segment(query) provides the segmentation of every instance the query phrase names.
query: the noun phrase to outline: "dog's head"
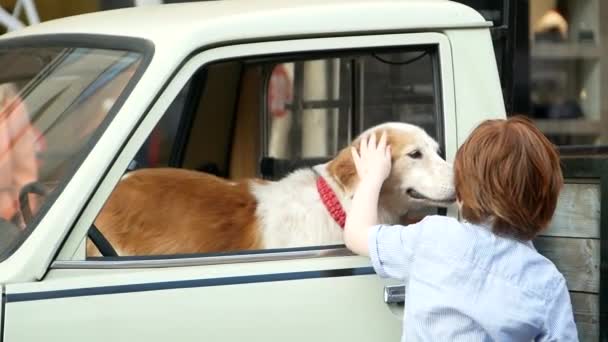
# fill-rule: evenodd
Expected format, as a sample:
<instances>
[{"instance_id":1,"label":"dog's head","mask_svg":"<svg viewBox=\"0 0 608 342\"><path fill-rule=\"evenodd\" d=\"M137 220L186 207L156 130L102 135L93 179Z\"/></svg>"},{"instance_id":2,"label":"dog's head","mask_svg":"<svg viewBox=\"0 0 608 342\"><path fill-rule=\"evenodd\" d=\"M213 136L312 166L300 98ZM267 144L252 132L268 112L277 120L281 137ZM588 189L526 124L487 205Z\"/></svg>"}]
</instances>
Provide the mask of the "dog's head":
<instances>
[{"instance_id":1,"label":"dog's head","mask_svg":"<svg viewBox=\"0 0 608 342\"><path fill-rule=\"evenodd\" d=\"M411 124L390 122L373 127L364 132L352 142L352 144L340 152L336 158L329 163L328 170L330 174L347 193L352 193L357 185L358 179L350 150L352 145L358 149L361 137L376 134L378 140L384 130L387 134L388 142L391 146L392 156L392 171L383 186L381 196L390 201L398 201L391 206L398 205L397 210L406 212L408 208L423 206L447 206L455 201L455 191L453 183L453 173L452 166L440 157L438 151L439 147L438 143L419 127Z\"/></svg>"}]
</instances>

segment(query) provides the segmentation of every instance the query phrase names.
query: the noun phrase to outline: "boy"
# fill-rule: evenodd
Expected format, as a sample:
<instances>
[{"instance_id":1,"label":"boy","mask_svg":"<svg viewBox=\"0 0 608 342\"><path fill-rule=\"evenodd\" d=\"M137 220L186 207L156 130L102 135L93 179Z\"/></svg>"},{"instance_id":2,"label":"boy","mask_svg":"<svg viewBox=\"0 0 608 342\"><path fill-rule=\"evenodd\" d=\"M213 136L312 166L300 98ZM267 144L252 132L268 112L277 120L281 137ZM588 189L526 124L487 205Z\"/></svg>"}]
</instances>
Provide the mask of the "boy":
<instances>
[{"instance_id":1,"label":"boy","mask_svg":"<svg viewBox=\"0 0 608 342\"><path fill-rule=\"evenodd\" d=\"M531 240L548 225L553 215L563 182L557 150L530 121L519 116L505 120L488 120L479 125L459 149L454 161L454 183L458 202L464 222L442 216L428 216L420 222L407 226L377 225L377 204L379 191L391 168L390 146L386 146L386 136L382 135L377 145L375 136L362 139L359 152L351 150L360 181L347 217L344 236L347 247L355 253L370 256L374 268L379 276L399 279L406 284L405 317L402 339L408 341L578 341L568 290L563 276L551 262L534 249Z\"/></svg>"}]
</instances>

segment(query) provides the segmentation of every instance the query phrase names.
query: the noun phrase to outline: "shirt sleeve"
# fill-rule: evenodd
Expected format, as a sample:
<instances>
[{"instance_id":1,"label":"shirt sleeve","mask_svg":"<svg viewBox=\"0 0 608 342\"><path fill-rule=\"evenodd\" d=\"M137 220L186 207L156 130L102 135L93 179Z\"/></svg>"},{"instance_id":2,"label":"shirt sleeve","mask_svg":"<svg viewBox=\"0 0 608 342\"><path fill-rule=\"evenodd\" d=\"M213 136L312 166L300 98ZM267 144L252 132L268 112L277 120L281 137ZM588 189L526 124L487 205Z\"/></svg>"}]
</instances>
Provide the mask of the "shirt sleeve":
<instances>
[{"instance_id":1,"label":"shirt sleeve","mask_svg":"<svg viewBox=\"0 0 608 342\"><path fill-rule=\"evenodd\" d=\"M417 243L426 218L415 224L405 226L397 225L377 225L372 227L369 232L368 239L369 255L374 269L379 276L383 278L391 278L405 281L408 279L410 270L414 257Z\"/></svg>"},{"instance_id":2,"label":"shirt sleeve","mask_svg":"<svg viewBox=\"0 0 608 342\"><path fill-rule=\"evenodd\" d=\"M577 330L574 320L570 296L566 285L565 280L562 280L556 291L556 296L548 303L547 310L547 314L545 320L545 328L541 336L538 337L535 341L539 342L558 341L579 341Z\"/></svg>"}]
</instances>

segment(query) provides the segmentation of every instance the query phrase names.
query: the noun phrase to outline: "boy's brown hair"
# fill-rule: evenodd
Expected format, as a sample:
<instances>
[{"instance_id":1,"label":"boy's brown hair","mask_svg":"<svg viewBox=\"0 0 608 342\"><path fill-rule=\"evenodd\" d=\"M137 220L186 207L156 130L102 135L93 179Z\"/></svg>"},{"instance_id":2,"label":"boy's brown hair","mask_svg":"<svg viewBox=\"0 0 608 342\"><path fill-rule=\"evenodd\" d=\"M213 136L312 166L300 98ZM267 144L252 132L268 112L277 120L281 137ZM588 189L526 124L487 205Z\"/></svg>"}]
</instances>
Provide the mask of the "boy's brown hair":
<instances>
[{"instance_id":1,"label":"boy's brown hair","mask_svg":"<svg viewBox=\"0 0 608 342\"><path fill-rule=\"evenodd\" d=\"M498 235L507 236L522 240L531 240L549 224L555 210L559 194L563 184L559 155L555 147L531 121L521 115L504 120L486 120L477 127L459 149L456 155L454 165L455 188L457 197L462 202L462 217L470 222L479 224L489 219L493 222L492 231Z\"/></svg>"}]
</instances>

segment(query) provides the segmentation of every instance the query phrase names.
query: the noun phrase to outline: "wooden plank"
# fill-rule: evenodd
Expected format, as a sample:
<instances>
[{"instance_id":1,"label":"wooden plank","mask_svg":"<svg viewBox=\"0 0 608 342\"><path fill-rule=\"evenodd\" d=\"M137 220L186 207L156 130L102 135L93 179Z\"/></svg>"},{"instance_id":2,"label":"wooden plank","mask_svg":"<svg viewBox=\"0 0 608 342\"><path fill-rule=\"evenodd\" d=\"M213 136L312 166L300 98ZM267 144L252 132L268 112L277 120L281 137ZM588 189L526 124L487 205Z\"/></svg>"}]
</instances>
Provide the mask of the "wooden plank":
<instances>
[{"instance_id":1,"label":"wooden plank","mask_svg":"<svg viewBox=\"0 0 608 342\"><path fill-rule=\"evenodd\" d=\"M599 296L594 294L570 293L570 295L575 321L577 328L580 342L594 342L599 341Z\"/></svg>"},{"instance_id":2,"label":"wooden plank","mask_svg":"<svg viewBox=\"0 0 608 342\"><path fill-rule=\"evenodd\" d=\"M572 291L579 291L597 293L599 292L600 264L600 240L594 239L560 238L552 237L538 237L534 242L536 249L542 254L553 262L566 279L568 284L568 288Z\"/></svg>"},{"instance_id":3,"label":"wooden plank","mask_svg":"<svg viewBox=\"0 0 608 342\"><path fill-rule=\"evenodd\" d=\"M548 229L540 235L547 236L579 237L592 238L600 238L600 209L601 205L599 184L570 184L565 184L560 196L554 216Z\"/></svg>"}]
</instances>

